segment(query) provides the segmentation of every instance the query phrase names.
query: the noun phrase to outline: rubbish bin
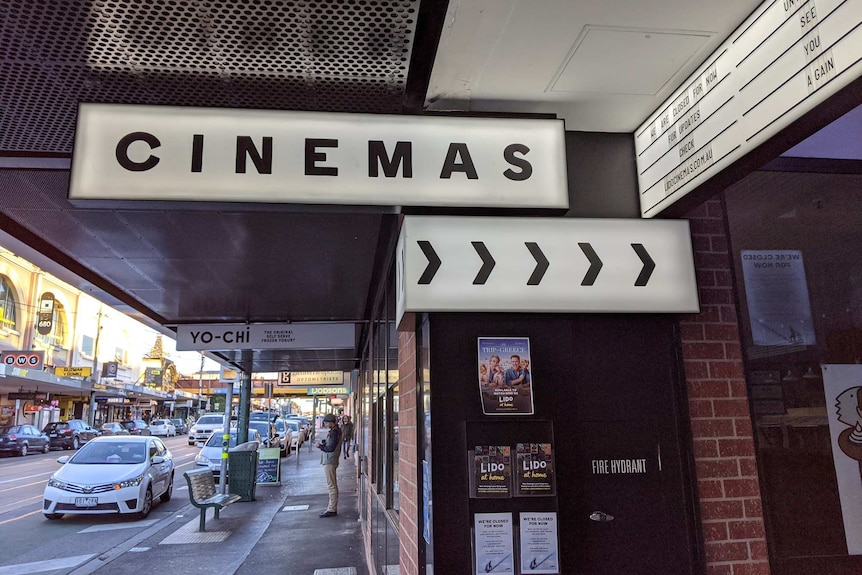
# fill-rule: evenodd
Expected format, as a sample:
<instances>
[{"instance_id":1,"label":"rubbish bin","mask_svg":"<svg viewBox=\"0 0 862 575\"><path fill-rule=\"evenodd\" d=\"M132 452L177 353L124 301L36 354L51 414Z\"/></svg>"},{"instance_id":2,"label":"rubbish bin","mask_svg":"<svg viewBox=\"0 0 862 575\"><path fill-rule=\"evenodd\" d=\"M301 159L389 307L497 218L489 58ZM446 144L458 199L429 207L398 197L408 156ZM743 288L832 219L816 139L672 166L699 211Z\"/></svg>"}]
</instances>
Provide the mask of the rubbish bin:
<instances>
[{"instance_id":1,"label":"rubbish bin","mask_svg":"<svg viewBox=\"0 0 862 575\"><path fill-rule=\"evenodd\" d=\"M257 465L258 455L257 451L235 451L231 450L228 455L228 484L230 493L239 495L242 501L254 501L255 499Z\"/></svg>"}]
</instances>

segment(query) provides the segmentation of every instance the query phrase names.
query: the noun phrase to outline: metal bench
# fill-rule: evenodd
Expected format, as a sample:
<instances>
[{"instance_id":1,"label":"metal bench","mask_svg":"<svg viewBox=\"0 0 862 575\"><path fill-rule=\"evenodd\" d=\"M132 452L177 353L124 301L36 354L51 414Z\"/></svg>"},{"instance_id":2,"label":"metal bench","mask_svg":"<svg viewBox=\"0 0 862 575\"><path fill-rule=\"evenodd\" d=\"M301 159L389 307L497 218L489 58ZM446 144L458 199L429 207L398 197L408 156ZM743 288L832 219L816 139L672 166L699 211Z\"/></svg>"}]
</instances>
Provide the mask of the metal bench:
<instances>
[{"instance_id":1,"label":"metal bench","mask_svg":"<svg viewBox=\"0 0 862 575\"><path fill-rule=\"evenodd\" d=\"M200 532L205 531L206 509L210 507L214 508L215 518L219 518L219 513L221 509L241 499L240 495L232 494L217 494L213 472L207 468L188 471L183 474L188 484L191 504L200 509Z\"/></svg>"}]
</instances>

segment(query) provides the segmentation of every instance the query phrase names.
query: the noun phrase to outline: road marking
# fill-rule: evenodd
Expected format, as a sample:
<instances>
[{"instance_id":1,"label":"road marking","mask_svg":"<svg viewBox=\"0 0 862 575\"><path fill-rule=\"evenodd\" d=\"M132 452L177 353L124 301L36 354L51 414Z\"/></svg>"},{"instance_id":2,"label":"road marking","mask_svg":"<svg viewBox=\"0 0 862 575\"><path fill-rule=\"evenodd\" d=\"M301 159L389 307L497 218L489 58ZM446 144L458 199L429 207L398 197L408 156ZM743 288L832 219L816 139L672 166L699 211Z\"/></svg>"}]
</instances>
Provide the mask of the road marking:
<instances>
[{"instance_id":1,"label":"road marking","mask_svg":"<svg viewBox=\"0 0 862 575\"><path fill-rule=\"evenodd\" d=\"M109 524L95 525L79 531L78 533L86 533L106 531L119 529L140 528L148 527L158 521L156 518L152 520L133 522L129 523Z\"/></svg>"},{"instance_id":2,"label":"road marking","mask_svg":"<svg viewBox=\"0 0 862 575\"><path fill-rule=\"evenodd\" d=\"M287 506L282 509L282 511L294 511L307 510L309 509L309 505L295 505L291 506Z\"/></svg>"},{"instance_id":3,"label":"road marking","mask_svg":"<svg viewBox=\"0 0 862 575\"><path fill-rule=\"evenodd\" d=\"M0 575L20 575L71 568L76 566L92 558L96 554L90 554L63 558L39 561L15 565L9 565L0 567Z\"/></svg>"},{"instance_id":4,"label":"road marking","mask_svg":"<svg viewBox=\"0 0 862 575\"><path fill-rule=\"evenodd\" d=\"M14 482L32 478L36 477L40 477L46 475L51 475L55 472L51 471L53 472L48 472L40 473L28 476L19 477L14 479L0 481L0 484Z\"/></svg>"},{"instance_id":5,"label":"road marking","mask_svg":"<svg viewBox=\"0 0 862 575\"><path fill-rule=\"evenodd\" d=\"M16 517L11 518L3 521L0 521L0 525L3 525L7 523L25 518L36 514L42 512L41 508L32 512ZM2 575L2 573L0 573L0 575Z\"/></svg>"},{"instance_id":6,"label":"road marking","mask_svg":"<svg viewBox=\"0 0 862 575\"><path fill-rule=\"evenodd\" d=\"M44 479L39 481L30 483L13 487L2 489L0 489L0 493L8 491L10 491L24 487L41 484L44 483Z\"/></svg>"},{"instance_id":7,"label":"road marking","mask_svg":"<svg viewBox=\"0 0 862 575\"><path fill-rule=\"evenodd\" d=\"M133 553L137 553L149 551L151 549L148 547L134 547L130 549L129 548L128 552Z\"/></svg>"},{"instance_id":8,"label":"road marking","mask_svg":"<svg viewBox=\"0 0 862 575\"><path fill-rule=\"evenodd\" d=\"M26 501L29 501L35 499L41 499L43 495L38 495L29 498L17 500L17 501L13 503L0 506L0 510L1 509L14 506Z\"/></svg>"}]
</instances>

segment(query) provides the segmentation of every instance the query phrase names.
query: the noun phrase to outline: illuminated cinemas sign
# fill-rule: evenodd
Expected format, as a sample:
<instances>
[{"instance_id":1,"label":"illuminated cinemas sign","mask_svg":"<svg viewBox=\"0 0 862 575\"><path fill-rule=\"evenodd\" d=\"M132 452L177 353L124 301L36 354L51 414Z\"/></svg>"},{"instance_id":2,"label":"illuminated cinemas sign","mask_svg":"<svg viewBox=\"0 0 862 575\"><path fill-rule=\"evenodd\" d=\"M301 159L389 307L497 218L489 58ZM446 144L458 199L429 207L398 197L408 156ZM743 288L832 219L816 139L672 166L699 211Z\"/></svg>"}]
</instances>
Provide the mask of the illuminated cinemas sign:
<instances>
[{"instance_id":1,"label":"illuminated cinemas sign","mask_svg":"<svg viewBox=\"0 0 862 575\"><path fill-rule=\"evenodd\" d=\"M568 208L564 124L561 120L402 116L92 104L80 105L69 193L70 200L133 200L290 203L536 208Z\"/></svg>"}]
</instances>

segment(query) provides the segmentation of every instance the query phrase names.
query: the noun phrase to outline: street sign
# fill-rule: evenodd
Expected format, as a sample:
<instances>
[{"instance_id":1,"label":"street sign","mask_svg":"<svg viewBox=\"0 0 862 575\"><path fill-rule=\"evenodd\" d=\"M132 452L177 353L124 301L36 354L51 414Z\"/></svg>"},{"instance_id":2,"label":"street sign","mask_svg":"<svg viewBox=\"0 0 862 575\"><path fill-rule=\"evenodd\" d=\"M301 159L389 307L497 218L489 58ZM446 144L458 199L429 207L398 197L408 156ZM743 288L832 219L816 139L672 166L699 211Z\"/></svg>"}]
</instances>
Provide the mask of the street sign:
<instances>
[{"instance_id":1,"label":"street sign","mask_svg":"<svg viewBox=\"0 0 862 575\"><path fill-rule=\"evenodd\" d=\"M289 371L279 372L278 386L297 386L320 385L343 385L345 381L345 373L341 371L309 371L305 372Z\"/></svg>"},{"instance_id":2,"label":"street sign","mask_svg":"<svg viewBox=\"0 0 862 575\"><path fill-rule=\"evenodd\" d=\"M697 312L699 308L690 235L687 220L504 218L405 216L399 241L397 270L398 320L405 312L462 311L543 312Z\"/></svg>"},{"instance_id":3,"label":"street sign","mask_svg":"<svg viewBox=\"0 0 862 575\"><path fill-rule=\"evenodd\" d=\"M87 377L91 375L92 371L92 367L55 367L54 371L55 375L65 377Z\"/></svg>"},{"instance_id":4,"label":"street sign","mask_svg":"<svg viewBox=\"0 0 862 575\"><path fill-rule=\"evenodd\" d=\"M47 398L47 393L31 392L8 392L8 400L43 400Z\"/></svg>"}]
</instances>

